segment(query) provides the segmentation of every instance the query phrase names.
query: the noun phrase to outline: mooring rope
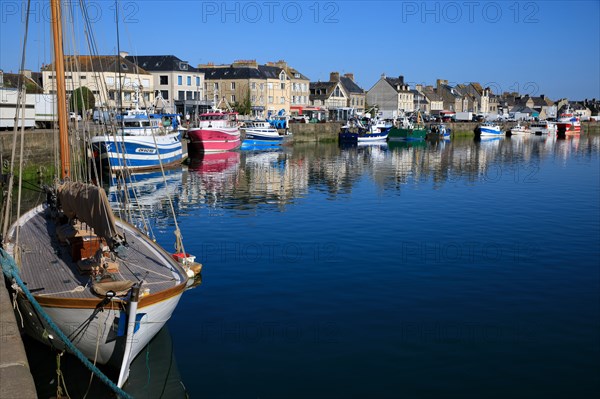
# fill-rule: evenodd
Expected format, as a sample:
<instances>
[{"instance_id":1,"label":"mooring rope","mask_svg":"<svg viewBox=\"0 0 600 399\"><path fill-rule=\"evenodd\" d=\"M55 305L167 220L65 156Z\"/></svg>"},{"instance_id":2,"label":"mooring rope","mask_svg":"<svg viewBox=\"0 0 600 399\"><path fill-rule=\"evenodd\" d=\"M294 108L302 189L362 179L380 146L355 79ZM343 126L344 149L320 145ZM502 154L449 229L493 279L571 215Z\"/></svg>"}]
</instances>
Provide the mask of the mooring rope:
<instances>
[{"instance_id":1,"label":"mooring rope","mask_svg":"<svg viewBox=\"0 0 600 399\"><path fill-rule=\"evenodd\" d=\"M74 346L74 345L46 313L33 296L19 276L18 271L18 267L11 256L0 247L1 262L2 268L5 275L16 282L36 311L48 324L54 332L58 335L60 339L67 347L79 360L114 392L122 398L126 398L133 399L133 397L120 388L101 371L86 358L81 351Z\"/></svg>"}]
</instances>

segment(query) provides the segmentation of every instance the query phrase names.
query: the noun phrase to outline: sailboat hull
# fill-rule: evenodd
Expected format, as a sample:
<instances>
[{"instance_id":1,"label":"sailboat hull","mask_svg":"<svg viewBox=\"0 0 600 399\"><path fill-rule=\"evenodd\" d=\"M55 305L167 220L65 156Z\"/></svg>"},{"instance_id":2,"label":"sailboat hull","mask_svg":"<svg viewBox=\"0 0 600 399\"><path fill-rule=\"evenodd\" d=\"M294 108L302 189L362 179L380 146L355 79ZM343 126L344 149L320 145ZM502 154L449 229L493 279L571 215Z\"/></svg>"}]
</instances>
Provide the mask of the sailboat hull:
<instances>
[{"instance_id":1,"label":"sailboat hull","mask_svg":"<svg viewBox=\"0 0 600 399\"><path fill-rule=\"evenodd\" d=\"M79 271L77 262L71 259L70 248L59 241L55 223L47 215L45 206L41 205L22 216L12 227L8 234L7 251L13 258L19 259L19 274L43 310L58 327L88 359L99 364L106 364L119 368L123 358L127 333L126 326L129 296L125 293L103 303L105 297L95 294L89 286L94 277ZM127 257L121 261L122 265L115 277L121 279L138 280L143 293L138 303L136 326L131 349L131 360L136 356L169 319L186 287L187 279L185 272L164 250L131 225L118 219L117 227L123 230L128 237L129 247ZM61 342L48 324L37 312L24 294L20 292L17 298L20 312L23 318L26 333L42 343L61 349L66 349L65 343ZM14 241L17 225L20 229L20 256L15 256L16 251ZM137 266L146 261L144 269ZM146 276L139 272L147 270Z\"/></svg>"}]
</instances>

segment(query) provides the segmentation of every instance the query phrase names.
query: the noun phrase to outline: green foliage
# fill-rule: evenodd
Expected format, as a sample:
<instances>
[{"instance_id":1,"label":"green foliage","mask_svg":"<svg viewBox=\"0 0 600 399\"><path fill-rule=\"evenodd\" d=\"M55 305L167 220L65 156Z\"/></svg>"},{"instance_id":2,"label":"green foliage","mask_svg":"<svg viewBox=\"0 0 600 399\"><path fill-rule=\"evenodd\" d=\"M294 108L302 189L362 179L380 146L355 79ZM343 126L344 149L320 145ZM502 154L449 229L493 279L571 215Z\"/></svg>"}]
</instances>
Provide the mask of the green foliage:
<instances>
[{"instance_id":1,"label":"green foliage","mask_svg":"<svg viewBox=\"0 0 600 399\"><path fill-rule=\"evenodd\" d=\"M74 90L69 101L69 105L70 111L79 113L81 114L83 110L89 110L94 109L95 105L95 99L94 95L90 89L84 86Z\"/></svg>"},{"instance_id":2,"label":"green foliage","mask_svg":"<svg viewBox=\"0 0 600 399\"><path fill-rule=\"evenodd\" d=\"M252 111L252 105L250 95L251 97L250 89L248 88L246 95L242 100L241 102L236 102L233 106L234 110L240 114L241 115L251 115Z\"/></svg>"}]
</instances>

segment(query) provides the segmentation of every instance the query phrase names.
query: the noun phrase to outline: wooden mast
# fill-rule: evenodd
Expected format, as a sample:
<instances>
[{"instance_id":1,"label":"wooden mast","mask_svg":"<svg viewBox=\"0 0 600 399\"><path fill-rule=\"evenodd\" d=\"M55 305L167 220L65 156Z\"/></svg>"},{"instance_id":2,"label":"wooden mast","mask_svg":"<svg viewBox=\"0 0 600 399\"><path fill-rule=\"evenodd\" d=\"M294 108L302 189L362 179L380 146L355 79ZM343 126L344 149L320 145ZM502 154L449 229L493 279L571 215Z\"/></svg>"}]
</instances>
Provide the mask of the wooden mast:
<instances>
[{"instance_id":1,"label":"wooden mast","mask_svg":"<svg viewBox=\"0 0 600 399\"><path fill-rule=\"evenodd\" d=\"M65 77L64 55L63 50L62 27L60 0L50 0L51 6L51 20L52 26L54 47L56 84L57 96L57 116L59 128L60 158L61 156L61 179L70 178L70 152L68 138L68 122Z\"/></svg>"}]
</instances>

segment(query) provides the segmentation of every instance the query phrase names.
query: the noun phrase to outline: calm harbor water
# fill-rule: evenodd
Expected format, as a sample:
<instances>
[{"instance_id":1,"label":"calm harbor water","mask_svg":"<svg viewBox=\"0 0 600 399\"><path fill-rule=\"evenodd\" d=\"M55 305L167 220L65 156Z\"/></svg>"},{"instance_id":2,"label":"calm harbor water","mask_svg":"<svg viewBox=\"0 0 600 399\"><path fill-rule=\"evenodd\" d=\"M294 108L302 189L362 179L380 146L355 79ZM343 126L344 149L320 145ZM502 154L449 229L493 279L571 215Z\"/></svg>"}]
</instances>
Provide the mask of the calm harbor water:
<instances>
[{"instance_id":1,"label":"calm harbor water","mask_svg":"<svg viewBox=\"0 0 600 399\"><path fill-rule=\"evenodd\" d=\"M163 194L171 194L186 248L204 264L201 286L186 292L168 325L177 371L191 398L387 398L408 397L567 398L596 396L600 391L600 136L568 137L564 140L536 136L476 142L472 140L342 148L334 144L304 144L273 151L245 151L196 157L188 166L169 172L167 186L155 175L137 177L141 203L160 244L171 250L173 221Z\"/></svg>"}]
</instances>

